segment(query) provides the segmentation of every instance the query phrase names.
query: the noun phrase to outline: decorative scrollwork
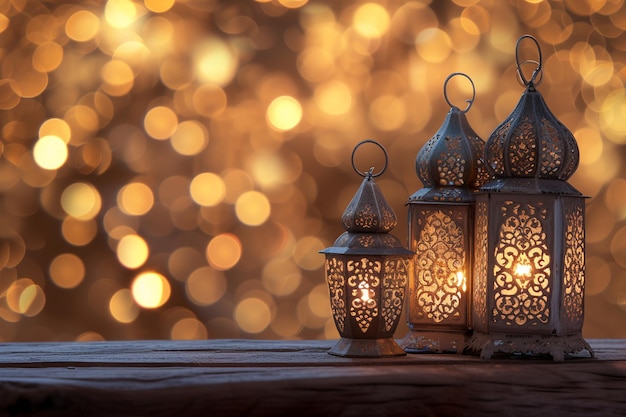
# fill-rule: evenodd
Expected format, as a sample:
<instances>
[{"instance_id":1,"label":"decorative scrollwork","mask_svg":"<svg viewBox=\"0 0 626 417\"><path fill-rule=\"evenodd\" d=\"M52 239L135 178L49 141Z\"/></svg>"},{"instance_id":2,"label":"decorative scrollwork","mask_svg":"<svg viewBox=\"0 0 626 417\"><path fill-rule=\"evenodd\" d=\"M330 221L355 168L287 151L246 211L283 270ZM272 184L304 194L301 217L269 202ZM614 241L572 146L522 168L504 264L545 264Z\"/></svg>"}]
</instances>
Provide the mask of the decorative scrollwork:
<instances>
[{"instance_id":1,"label":"decorative scrollwork","mask_svg":"<svg viewBox=\"0 0 626 417\"><path fill-rule=\"evenodd\" d=\"M548 211L540 201L535 204L512 201L506 201L501 207L498 243L495 248L494 281L494 298L493 319L509 325L534 325L547 323L550 317L550 303L552 264L544 225L548 218ZM518 268L521 259L524 259L523 268Z\"/></svg>"},{"instance_id":2,"label":"decorative scrollwork","mask_svg":"<svg viewBox=\"0 0 626 417\"><path fill-rule=\"evenodd\" d=\"M478 322L482 324L486 324L487 298L487 268L488 238L488 225L487 202L481 201L476 203L476 251L474 269L473 302L473 308L474 314Z\"/></svg>"},{"instance_id":3,"label":"decorative scrollwork","mask_svg":"<svg viewBox=\"0 0 626 417\"><path fill-rule=\"evenodd\" d=\"M377 301L377 292L380 286L380 277L382 266L380 261L363 258L359 261L349 260L347 263L348 278L347 283L350 290L350 315L355 318L362 332L366 333L374 317L377 317L379 313L379 307Z\"/></svg>"},{"instance_id":4,"label":"decorative scrollwork","mask_svg":"<svg viewBox=\"0 0 626 417\"><path fill-rule=\"evenodd\" d=\"M407 264L408 260L404 259L389 259L385 261L384 269L383 294L382 309L381 314L384 320L385 330L390 331L397 322L398 317L402 314L403 305L408 277L408 271Z\"/></svg>"},{"instance_id":5,"label":"decorative scrollwork","mask_svg":"<svg viewBox=\"0 0 626 417\"><path fill-rule=\"evenodd\" d=\"M344 263L340 260L334 257L326 260L327 281L329 288L331 308L334 320L340 332L343 332L345 327L345 320L347 315L346 310L344 288L345 288L344 269Z\"/></svg>"},{"instance_id":6,"label":"decorative scrollwork","mask_svg":"<svg viewBox=\"0 0 626 417\"><path fill-rule=\"evenodd\" d=\"M566 211L564 270L564 290L563 298L565 318L575 327L581 327L583 316L583 304L585 272L584 274L585 264L584 219L584 211L580 204L571 208Z\"/></svg>"},{"instance_id":7,"label":"decorative scrollwork","mask_svg":"<svg viewBox=\"0 0 626 417\"><path fill-rule=\"evenodd\" d=\"M433 213L422 211L418 223L422 227L416 246L416 258L417 286L415 296L418 307L417 317L438 323L447 320L458 320L465 317L464 312L460 311L463 294L464 276L463 272L465 265L465 237L462 229L452 217L454 213L438 210ZM458 273L462 274L460 280Z\"/></svg>"}]
</instances>

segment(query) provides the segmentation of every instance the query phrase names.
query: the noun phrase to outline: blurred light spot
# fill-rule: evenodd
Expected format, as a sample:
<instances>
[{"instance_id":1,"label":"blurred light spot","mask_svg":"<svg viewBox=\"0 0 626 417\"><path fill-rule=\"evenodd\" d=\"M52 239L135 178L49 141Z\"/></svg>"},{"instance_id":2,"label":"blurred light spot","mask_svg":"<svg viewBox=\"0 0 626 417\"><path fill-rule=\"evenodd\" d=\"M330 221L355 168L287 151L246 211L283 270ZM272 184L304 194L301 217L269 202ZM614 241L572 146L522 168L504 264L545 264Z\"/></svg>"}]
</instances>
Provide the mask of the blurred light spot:
<instances>
[{"instance_id":1,"label":"blurred light spot","mask_svg":"<svg viewBox=\"0 0 626 417\"><path fill-rule=\"evenodd\" d=\"M183 318L175 323L170 332L170 338L173 340L200 340L207 339L208 335L206 327L197 318Z\"/></svg>"},{"instance_id":2,"label":"blurred light spot","mask_svg":"<svg viewBox=\"0 0 626 417\"><path fill-rule=\"evenodd\" d=\"M129 0L107 0L105 7L105 17L108 24L115 28L120 29L130 26L134 22L137 17L137 11L133 2Z\"/></svg>"},{"instance_id":3,"label":"blurred light spot","mask_svg":"<svg viewBox=\"0 0 626 417\"><path fill-rule=\"evenodd\" d=\"M331 317L331 309L329 301L329 295L328 288L326 284L319 284L310 291L308 296L308 300L309 308L313 314L317 315L318 317L327 318Z\"/></svg>"},{"instance_id":4,"label":"blurred light spot","mask_svg":"<svg viewBox=\"0 0 626 417\"><path fill-rule=\"evenodd\" d=\"M405 104L400 98L390 95L383 95L378 97L371 103L369 114L374 125L381 130L388 131L398 129L403 125L407 117L407 112Z\"/></svg>"},{"instance_id":5,"label":"blurred light spot","mask_svg":"<svg viewBox=\"0 0 626 417\"><path fill-rule=\"evenodd\" d=\"M140 236L133 234L128 234L120 239L116 251L117 257L120 263L127 268L132 269L140 268L146 261L149 254L149 247L145 240Z\"/></svg>"},{"instance_id":6,"label":"blurred light spot","mask_svg":"<svg viewBox=\"0 0 626 417\"><path fill-rule=\"evenodd\" d=\"M604 200L608 209L620 220L626 219L626 179L620 178L615 178L610 181L606 190Z\"/></svg>"},{"instance_id":7,"label":"blurred light spot","mask_svg":"<svg viewBox=\"0 0 626 417\"><path fill-rule=\"evenodd\" d=\"M67 161L68 151L66 143L60 138L56 136L44 136L39 139L36 142L33 149L33 154L35 161L42 169L53 170L60 168Z\"/></svg>"},{"instance_id":8,"label":"blurred light spot","mask_svg":"<svg viewBox=\"0 0 626 417\"><path fill-rule=\"evenodd\" d=\"M238 326L245 332L254 334L262 332L269 326L271 319L271 314L269 306L262 299L251 297L253 298L247 298L241 301L236 305L234 313L234 318Z\"/></svg>"},{"instance_id":9,"label":"blurred light spot","mask_svg":"<svg viewBox=\"0 0 626 417\"><path fill-rule=\"evenodd\" d=\"M134 82L134 74L132 69L127 63L120 60L111 60L104 65L101 70L101 76L104 82L102 86L103 91L112 96L122 96L128 93L132 89Z\"/></svg>"},{"instance_id":10,"label":"blurred light spot","mask_svg":"<svg viewBox=\"0 0 626 417\"><path fill-rule=\"evenodd\" d=\"M238 198L235 205L235 211L238 219L243 223L250 226L257 226L262 224L269 218L271 211L270 203L265 195L256 191L247 191Z\"/></svg>"},{"instance_id":11,"label":"blurred light spot","mask_svg":"<svg viewBox=\"0 0 626 417\"><path fill-rule=\"evenodd\" d=\"M320 47L313 47L303 50L298 56L297 63L299 72L305 80L312 82L321 82L331 77L335 71L335 58L328 50Z\"/></svg>"},{"instance_id":12,"label":"blurred light spot","mask_svg":"<svg viewBox=\"0 0 626 417\"><path fill-rule=\"evenodd\" d=\"M219 270L226 270L230 269L238 263L241 257L242 252L242 248L240 240L235 235L226 233L215 236L209 243L206 249L206 254L207 260L212 267Z\"/></svg>"},{"instance_id":13,"label":"blurred light spot","mask_svg":"<svg viewBox=\"0 0 626 417\"><path fill-rule=\"evenodd\" d=\"M68 216L63 219L62 226L62 233L65 240L70 244L77 246L84 246L90 243L95 238L98 228L94 219L84 221Z\"/></svg>"},{"instance_id":14,"label":"blurred light spot","mask_svg":"<svg viewBox=\"0 0 626 417\"><path fill-rule=\"evenodd\" d=\"M76 342L90 342L103 341L105 340L103 336L96 332L92 331L89 331L81 333L75 339Z\"/></svg>"},{"instance_id":15,"label":"blurred light spot","mask_svg":"<svg viewBox=\"0 0 626 417\"><path fill-rule=\"evenodd\" d=\"M198 154L208 145L208 133L205 127L196 121L190 120L180 123L171 138L171 144L175 151L181 155L189 156Z\"/></svg>"},{"instance_id":16,"label":"blurred light spot","mask_svg":"<svg viewBox=\"0 0 626 417\"><path fill-rule=\"evenodd\" d=\"M172 136L178 127L178 118L175 112L169 108L164 106L156 106L148 111L144 119L144 127L148 135L155 139L164 140Z\"/></svg>"},{"instance_id":17,"label":"blurred light spot","mask_svg":"<svg viewBox=\"0 0 626 417\"><path fill-rule=\"evenodd\" d=\"M224 182L221 177L213 173L205 172L195 176L191 182L189 188L191 197L193 201L202 206L214 206L220 203L224 198L226 192L226 188Z\"/></svg>"},{"instance_id":18,"label":"blurred light spot","mask_svg":"<svg viewBox=\"0 0 626 417\"><path fill-rule=\"evenodd\" d=\"M64 211L69 215L80 220L89 220L95 217L100 211L102 202L99 192L93 185L85 183L79 182L70 185L61 193L61 205Z\"/></svg>"},{"instance_id":19,"label":"blurred light spot","mask_svg":"<svg viewBox=\"0 0 626 417\"><path fill-rule=\"evenodd\" d=\"M269 125L279 131L286 131L292 129L298 125L302 118L302 108L299 102L294 98L290 96L280 96L273 100L268 107L267 112L267 118Z\"/></svg>"},{"instance_id":20,"label":"blurred light spot","mask_svg":"<svg viewBox=\"0 0 626 417\"><path fill-rule=\"evenodd\" d=\"M448 34L441 29L437 28L428 28L419 33L416 39L416 46L419 56L424 60L430 63L440 63L447 59L451 51L452 44Z\"/></svg>"},{"instance_id":21,"label":"blurred light spot","mask_svg":"<svg viewBox=\"0 0 626 417\"><path fill-rule=\"evenodd\" d=\"M41 72L51 72L58 68L62 61L64 53L62 46L61 46L55 42L46 42L38 45L33 54L32 61L34 69Z\"/></svg>"},{"instance_id":22,"label":"blurred light spot","mask_svg":"<svg viewBox=\"0 0 626 417\"><path fill-rule=\"evenodd\" d=\"M287 296L295 292L300 285L302 278L302 274L300 268L290 259L275 258L267 262L263 268L262 275L262 281L264 288L272 294L278 296Z\"/></svg>"},{"instance_id":23,"label":"blurred light spot","mask_svg":"<svg viewBox=\"0 0 626 417\"><path fill-rule=\"evenodd\" d=\"M211 39L204 42L197 47L194 56L194 67L196 77L200 83L213 83L222 86L228 85L235 75L238 65L238 61L232 50L222 41L215 39Z\"/></svg>"},{"instance_id":24,"label":"blurred light spot","mask_svg":"<svg viewBox=\"0 0 626 417\"><path fill-rule=\"evenodd\" d=\"M185 281L192 272L202 265L205 265L205 257L200 251L193 247L185 246L180 246L169 255L167 265L170 273L172 277L180 281Z\"/></svg>"},{"instance_id":25,"label":"blurred light spot","mask_svg":"<svg viewBox=\"0 0 626 417\"><path fill-rule=\"evenodd\" d=\"M171 9L175 3L175 0L144 0L144 4L149 11L156 13L162 13L167 11Z\"/></svg>"},{"instance_id":26,"label":"blurred light spot","mask_svg":"<svg viewBox=\"0 0 626 417\"><path fill-rule=\"evenodd\" d=\"M307 4L309 0L278 0L281 5L288 8L293 8L293 9L301 7Z\"/></svg>"},{"instance_id":27,"label":"blurred light spot","mask_svg":"<svg viewBox=\"0 0 626 417\"><path fill-rule=\"evenodd\" d=\"M608 137L612 141L617 144L626 144L626 117L623 116L626 115L626 89L622 88L610 93L604 98L600 112L600 121L602 130Z\"/></svg>"},{"instance_id":28,"label":"blurred light spot","mask_svg":"<svg viewBox=\"0 0 626 417\"><path fill-rule=\"evenodd\" d=\"M294 260L299 267L306 270L315 270L321 268L324 262L324 257L318 252L326 247L321 240L314 236L306 236L296 242L293 255L292 254Z\"/></svg>"},{"instance_id":29,"label":"blurred light spot","mask_svg":"<svg viewBox=\"0 0 626 417\"><path fill-rule=\"evenodd\" d=\"M361 35L367 38L378 38L385 34L389 28L390 18L388 12L382 5L375 3L365 3L356 10L353 19L353 23L356 31Z\"/></svg>"},{"instance_id":30,"label":"blurred light spot","mask_svg":"<svg viewBox=\"0 0 626 417\"><path fill-rule=\"evenodd\" d=\"M44 308L46 301L45 295L41 287L33 282L30 278L20 278L10 285L6 292L6 301L8 306L13 312L21 314L28 317L32 317L38 315Z\"/></svg>"},{"instance_id":31,"label":"blurred light spot","mask_svg":"<svg viewBox=\"0 0 626 417\"><path fill-rule=\"evenodd\" d=\"M296 309L296 313L299 320L305 327L313 329L319 329L324 327L328 319L320 317L312 312L310 308L309 297L310 296L306 295L301 297L297 305Z\"/></svg>"},{"instance_id":32,"label":"blurred light spot","mask_svg":"<svg viewBox=\"0 0 626 417\"><path fill-rule=\"evenodd\" d=\"M603 150L603 142L600 133L597 129L593 129L589 127L584 127L575 131L574 135L577 140L580 156L580 165L589 165L598 161L602 154Z\"/></svg>"},{"instance_id":33,"label":"blurred light spot","mask_svg":"<svg viewBox=\"0 0 626 417\"><path fill-rule=\"evenodd\" d=\"M611 281L612 272L610 266L603 258L591 256L585 260L586 268L589 271L594 271L594 273L586 275L585 286L585 295L597 295L603 292L607 288Z\"/></svg>"},{"instance_id":34,"label":"blurred light spot","mask_svg":"<svg viewBox=\"0 0 626 417\"><path fill-rule=\"evenodd\" d=\"M314 96L315 103L325 112L331 115L341 115L346 113L350 110L352 103L352 95L349 88L343 83L339 81L333 80L319 86L315 89Z\"/></svg>"},{"instance_id":35,"label":"blurred light spot","mask_svg":"<svg viewBox=\"0 0 626 417\"><path fill-rule=\"evenodd\" d=\"M622 268L626 268L626 227L621 227L613 236L610 243L610 251L613 258L615 262L621 266Z\"/></svg>"},{"instance_id":36,"label":"blurred light spot","mask_svg":"<svg viewBox=\"0 0 626 417\"><path fill-rule=\"evenodd\" d=\"M227 96L222 88L215 84L203 84L194 91L192 98L193 107L199 114L205 117L215 117L221 114L227 106Z\"/></svg>"},{"instance_id":37,"label":"blurred light spot","mask_svg":"<svg viewBox=\"0 0 626 417\"><path fill-rule=\"evenodd\" d=\"M253 189L253 181L249 173L243 170L237 169L228 169L222 176L226 189L224 199L226 202L234 204L240 195L245 192Z\"/></svg>"},{"instance_id":38,"label":"blurred light spot","mask_svg":"<svg viewBox=\"0 0 626 417\"><path fill-rule=\"evenodd\" d=\"M141 307L151 309L160 307L167 302L170 296L171 292L170 284L166 278L157 272L143 272L135 277L131 286L132 295L136 303Z\"/></svg>"},{"instance_id":39,"label":"blurred light spot","mask_svg":"<svg viewBox=\"0 0 626 417\"><path fill-rule=\"evenodd\" d=\"M207 266L196 269L191 273L186 281L185 286L186 293L189 299L195 304L202 306L212 305L221 299L224 295L227 289L227 284L226 279L223 273Z\"/></svg>"},{"instance_id":40,"label":"blurred light spot","mask_svg":"<svg viewBox=\"0 0 626 417\"><path fill-rule=\"evenodd\" d=\"M74 13L66 20L65 31L68 37L73 40L79 42L85 42L94 38L97 34L99 30L100 24L99 18L91 12L83 9Z\"/></svg>"},{"instance_id":41,"label":"blurred light spot","mask_svg":"<svg viewBox=\"0 0 626 417\"><path fill-rule=\"evenodd\" d=\"M85 267L81 259L77 255L70 253L64 253L55 257L52 261L49 268L50 277L56 285L62 288L73 288L79 285L83 281L85 274Z\"/></svg>"},{"instance_id":42,"label":"blurred light spot","mask_svg":"<svg viewBox=\"0 0 626 417\"><path fill-rule=\"evenodd\" d=\"M121 211L128 215L140 216L146 213L153 207L154 201L154 196L151 189L146 184L139 182L135 182L126 185L121 188L117 195L117 204Z\"/></svg>"},{"instance_id":43,"label":"blurred light spot","mask_svg":"<svg viewBox=\"0 0 626 417\"><path fill-rule=\"evenodd\" d=\"M112 317L117 321L121 323L131 323L138 317L140 310L133 300L133 295L129 289L121 289L114 293L109 302L109 311Z\"/></svg>"},{"instance_id":44,"label":"blurred light spot","mask_svg":"<svg viewBox=\"0 0 626 417\"><path fill-rule=\"evenodd\" d=\"M41 125L39 129L39 137L41 138L47 136L55 136L62 139L66 144L70 142L71 136L71 130L69 124L65 120L57 118L51 118L44 121Z\"/></svg>"}]
</instances>

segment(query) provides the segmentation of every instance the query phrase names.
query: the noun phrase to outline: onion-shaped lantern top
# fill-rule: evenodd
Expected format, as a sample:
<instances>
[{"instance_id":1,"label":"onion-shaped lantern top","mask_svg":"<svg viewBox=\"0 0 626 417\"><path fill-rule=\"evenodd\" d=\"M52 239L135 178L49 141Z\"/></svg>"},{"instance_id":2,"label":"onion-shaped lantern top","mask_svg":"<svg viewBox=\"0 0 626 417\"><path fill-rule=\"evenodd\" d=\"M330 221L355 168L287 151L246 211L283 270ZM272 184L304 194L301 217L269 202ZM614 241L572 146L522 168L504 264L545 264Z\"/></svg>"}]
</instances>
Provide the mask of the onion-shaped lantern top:
<instances>
[{"instance_id":1,"label":"onion-shaped lantern top","mask_svg":"<svg viewBox=\"0 0 626 417\"><path fill-rule=\"evenodd\" d=\"M364 178L359 188L343 213L342 222L345 232L336 239L333 246L319 252L324 253L360 254L385 255L409 255L413 253L408 251L397 237L389 233L397 225L397 218L392 206L388 203L374 179L386 170L386 164L380 172L374 173L372 168L368 171L363 173L355 167L354 155L359 146L365 143L374 143L382 149L387 160L387 152L378 142L371 140L366 140L359 143L354 149L352 156L353 169Z\"/></svg>"},{"instance_id":2,"label":"onion-shaped lantern top","mask_svg":"<svg viewBox=\"0 0 626 417\"><path fill-rule=\"evenodd\" d=\"M493 132L487 141L485 151L485 164L492 175L496 178L527 178L565 181L573 175L579 163L579 152L576 140L568 128L555 117L546 104L542 96L536 89L541 80L535 80L542 70L541 53L538 42L530 34L519 38L516 48L516 57L518 73L526 89L514 110ZM519 44L525 38L533 39L539 52L539 61L527 61L523 63L536 62L537 66L530 80L526 79L521 70L519 59Z\"/></svg>"},{"instance_id":3,"label":"onion-shaped lantern top","mask_svg":"<svg viewBox=\"0 0 626 417\"><path fill-rule=\"evenodd\" d=\"M468 106L463 110L451 104L447 96L446 87L448 82L453 76L461 75L466 77L474 87L472 80L464 73L452 73L446 80L444 84L444 97L451 108L439 130L420 150L416 158L416 172L424 187L410 197L410 201L415 200L453 202L472 201L472 193L488 180L489 176L483 162L484 142L472 128L465 115L471 106L475 97L475 89L472 99L467 100Z\"/></svg>"}]
</instances>

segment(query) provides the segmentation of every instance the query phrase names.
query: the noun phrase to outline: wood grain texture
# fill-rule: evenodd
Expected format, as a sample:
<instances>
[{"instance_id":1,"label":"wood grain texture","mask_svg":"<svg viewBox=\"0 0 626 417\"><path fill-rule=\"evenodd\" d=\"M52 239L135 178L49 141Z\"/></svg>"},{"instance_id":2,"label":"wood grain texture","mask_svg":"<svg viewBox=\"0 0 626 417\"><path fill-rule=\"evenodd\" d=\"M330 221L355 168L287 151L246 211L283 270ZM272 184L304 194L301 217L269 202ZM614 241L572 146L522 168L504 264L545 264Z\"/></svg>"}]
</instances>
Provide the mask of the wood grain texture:
<instances>
[{"instance_id":1,"label":"wood grain texture","mask_svg":"<svg viewBox=\"0 0 626 417\"><path fill-rule=\"evenodd\" d=\"M381 359L350 359L331 356L326 353L335 341L278 341L210 340L184 342L164 341L0 344L0 415L16 416L364 416L526 416L540 413L546 416L626 416L626 340L590 340L596 354L596 359L572 359L560 364L545 360L514 359L485 361L473 356L457 355L409 355L404 357Z\"/></svg>"}]
</instances>

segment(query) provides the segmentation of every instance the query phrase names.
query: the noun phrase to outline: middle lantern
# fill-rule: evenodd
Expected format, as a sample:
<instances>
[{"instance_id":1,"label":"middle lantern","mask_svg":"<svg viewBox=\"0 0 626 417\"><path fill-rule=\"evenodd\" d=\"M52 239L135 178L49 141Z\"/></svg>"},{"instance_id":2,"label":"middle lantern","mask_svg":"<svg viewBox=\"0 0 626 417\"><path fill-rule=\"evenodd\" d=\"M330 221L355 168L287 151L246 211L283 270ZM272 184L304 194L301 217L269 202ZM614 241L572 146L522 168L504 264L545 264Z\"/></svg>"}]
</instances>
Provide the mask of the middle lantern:
<instances>
[{"instance_id":1,"label":"middle lantern","mask_svg":"<svg viewBox=\"0 0 626 417\"><path fill-rule=\"evenodd\" d=\"M468 287L471 283L473 244L474 194L489 177L483 162L484 142L471 127L464 114L470 109L475 98L475 87L470 77L462 73L453 73L446 78L443 88L444 98L451 108L438 132L422 147L416 158L416 172L424 186L409 197L408 205L408 229L409 250L415 252L413 273L409 278L409 292L407 302L407 320L410 331L401 343L405 351L411 353L441 353L452 352L461 353L466 345L470 325L471 291ZM450 103L447 91L448 82L455 76L465 77L471 85L472 97L463 111Z\"/></svg>"}]
</instances>

